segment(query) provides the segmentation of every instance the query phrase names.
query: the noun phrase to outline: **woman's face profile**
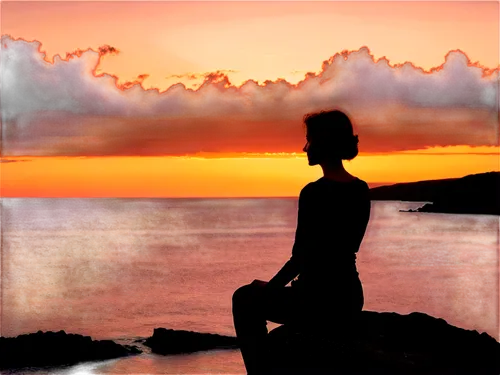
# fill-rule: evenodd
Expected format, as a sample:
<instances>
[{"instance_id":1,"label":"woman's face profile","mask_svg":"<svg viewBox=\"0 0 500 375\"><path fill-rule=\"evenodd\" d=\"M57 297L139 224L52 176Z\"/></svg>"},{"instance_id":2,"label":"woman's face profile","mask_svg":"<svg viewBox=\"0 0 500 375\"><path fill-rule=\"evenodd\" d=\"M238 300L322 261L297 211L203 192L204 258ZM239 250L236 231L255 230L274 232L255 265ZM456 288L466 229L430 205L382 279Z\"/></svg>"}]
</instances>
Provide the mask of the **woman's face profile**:
<instances>
[{"instance_id":1,"label":"woman's face profile","mask_svg":"<svg viewBox=\"0 0 500 375\"><path fill-rule=\"evenodd\" d=\"M318 156L316 150L316 146L315 148L309 137L306 137L306 143L303 148L303 151L307 153L308 161L309 165L313 166L319 164L319 161Z\"/></svg>"}]
</instances>

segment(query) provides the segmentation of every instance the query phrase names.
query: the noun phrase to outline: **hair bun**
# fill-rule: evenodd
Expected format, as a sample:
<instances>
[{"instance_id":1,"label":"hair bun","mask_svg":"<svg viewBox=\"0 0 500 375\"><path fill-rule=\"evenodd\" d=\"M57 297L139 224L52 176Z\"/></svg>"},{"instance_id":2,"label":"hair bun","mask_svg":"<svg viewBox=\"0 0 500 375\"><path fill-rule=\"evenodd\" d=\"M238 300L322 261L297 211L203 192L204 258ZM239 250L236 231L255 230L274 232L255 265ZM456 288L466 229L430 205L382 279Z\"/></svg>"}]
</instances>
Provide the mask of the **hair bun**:
<instances>
[{"instance_id":1,"label":"hair bun","mask_svg":"<svg viewBox=\"0 0 500 375\"><path fill-rule=\"evenodd\" d=\"M348 138L341 148L340 152L340 156L342 160L349 160L353 159L357 156L358 152L358 146L357 146L359 142L358 135L352 135L352 136Z\"/></svg>"}]
</instances>

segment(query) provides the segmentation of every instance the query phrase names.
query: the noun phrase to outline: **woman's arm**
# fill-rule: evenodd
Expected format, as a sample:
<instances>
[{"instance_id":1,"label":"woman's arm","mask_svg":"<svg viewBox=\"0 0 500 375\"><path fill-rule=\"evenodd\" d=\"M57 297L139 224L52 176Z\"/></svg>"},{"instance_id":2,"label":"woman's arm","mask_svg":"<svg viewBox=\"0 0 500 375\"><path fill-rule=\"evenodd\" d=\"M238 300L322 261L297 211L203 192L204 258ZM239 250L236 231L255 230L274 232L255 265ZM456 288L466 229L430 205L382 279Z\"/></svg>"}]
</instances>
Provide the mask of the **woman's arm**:
<instances>
[{"instance_id":1,"label":"woman's arm","mask_svg":"<svg viewBox=\"0 0 500 375\"><path fill-rule=\"evenodd\" d=\"M299 274L301 268L303 255L305 250L307 235L307 222L308 202L306 196L306 192L307 184L301 191L299 195L297 227L295 235L295 240L292 251L292 256L269 282L268 287L284 287Z\"/></svg>"},{"instance_id":2,"label":"woman's arm","mask_svg":"<svg viewBox=\"0 0 500 375\"><path fill-rule=\"evenodd\" d=\"M360 212L358 217L356 217L357 225L352 226L357 229L354 234L354 238L356 241L355 246L355 252L358 251L365 234L370 217L371 213L371 206L370 191L368 186L365 182L365 185L358 203Z\"/></svg>"},{"instance_id":3,"label":"woman's arm","mask_svg":"<svg viewBox=\"0 0 500 375\"><path fill-rule=\"evenodd\" d=\"M284 287L293 279L299 274L299 265L293 254L292 256L278 272L269 282L266 286L273 287Z\"/></svg>"}]
</instances>

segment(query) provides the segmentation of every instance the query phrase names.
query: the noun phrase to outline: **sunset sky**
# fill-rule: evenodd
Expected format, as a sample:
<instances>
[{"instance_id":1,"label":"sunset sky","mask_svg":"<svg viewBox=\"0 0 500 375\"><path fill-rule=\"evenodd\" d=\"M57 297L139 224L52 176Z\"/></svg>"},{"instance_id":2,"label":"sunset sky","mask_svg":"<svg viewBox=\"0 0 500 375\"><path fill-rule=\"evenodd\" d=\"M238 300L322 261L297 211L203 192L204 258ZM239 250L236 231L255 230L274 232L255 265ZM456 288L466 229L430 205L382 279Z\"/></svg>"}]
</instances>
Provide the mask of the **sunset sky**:
<instances>
[{"instance_id":1,"label":"sunset sky","mask_svg":"<svg viewBox=\"0 0 500 375\"><path fill-rule=\"evenodd\" d=\"M302 150L305 141L302 117L309 112L333 108L343 109L351 117L360 141L360 156L345 165L347 170L372 185L462 176L500 169L498 104L499 54L499 2L365 2L231 1L225 2L59 1L55 2L1 1L1 98L2 132L1 195L7 197L176 197L297 196L303 185L322 176L320 166L310 167Z\"/></svg>"}]
</instances>

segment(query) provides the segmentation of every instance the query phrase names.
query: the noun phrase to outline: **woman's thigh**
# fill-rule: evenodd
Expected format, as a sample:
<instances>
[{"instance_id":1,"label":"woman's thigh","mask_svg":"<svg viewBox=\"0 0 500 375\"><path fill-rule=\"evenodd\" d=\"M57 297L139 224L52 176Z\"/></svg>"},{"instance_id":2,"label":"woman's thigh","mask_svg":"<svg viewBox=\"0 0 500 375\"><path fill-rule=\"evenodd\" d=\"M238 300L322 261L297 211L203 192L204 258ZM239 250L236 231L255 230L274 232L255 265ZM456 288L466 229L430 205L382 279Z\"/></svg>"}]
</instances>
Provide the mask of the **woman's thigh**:
<instances>
[{"instance_id":1,"label":"woman's thigh","mask_svg":"<svg viewBox=\"0 0 500 375\"><path fill-rule=\"evenodd\" d=\"M248 284L238 289L233 296L233 305L236 304L250 313L252 312L267 320L277 323L283 324L289 322L294 319L297 310L298 304L296 293L291 287L269 288L264 285L254 284Z\"/></svg>"},{"instance_id":2,"label":"woman's thigh","mask_svg":"<svg viewBox=\"0 0 500 375\"><path fill-rule=\"evenodd\" d=\"M272 288L266 289L263 293L263 303L264 315L266 319L273 322L282 324L289 323L297 319L297 313L300 305L296 291L291 287L287 286L280 288Z\"/></svg>"}]
</instances>

